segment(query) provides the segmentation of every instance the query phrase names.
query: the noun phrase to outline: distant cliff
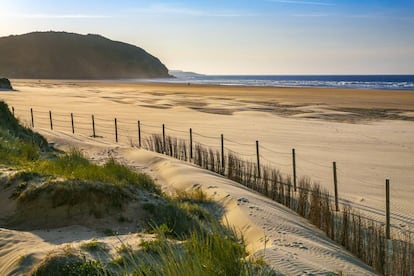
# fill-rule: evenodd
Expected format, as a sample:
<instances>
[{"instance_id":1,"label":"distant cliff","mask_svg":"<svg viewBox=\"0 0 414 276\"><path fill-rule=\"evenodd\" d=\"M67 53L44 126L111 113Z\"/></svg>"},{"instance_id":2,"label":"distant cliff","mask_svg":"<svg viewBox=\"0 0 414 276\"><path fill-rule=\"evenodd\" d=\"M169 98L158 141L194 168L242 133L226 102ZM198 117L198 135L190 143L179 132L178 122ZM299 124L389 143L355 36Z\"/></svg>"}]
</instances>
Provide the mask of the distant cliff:
<instances>
[{"instance_id":1,"label":"distant cliff","mask_svg":"<svg viewBox=\"0 0 414 276\"><path fill-rule=\"evenodd\" d=\"M121 42L113 41L99 35L84 35L62 32L34 32L28 34L4 37L0 37L0 74L12 78L35 78L58 79L107 79L130 78L161 78L170 77L168 70L165 65L161 63L159 59L151 55L141 48Z\"/></svg>"},{"instance_id":2,"label":"distant cliff","mask_svg":"<svg viewBox=\"0 0 414 276\"><path fill-rule=\"evenodd\" d=\"M11 84L9 80L6 78L0 78L0 89L12 90L13 89Z\"/></svg>"},{"instance_id":3,"label":"distant cliff","mask_svg":"<svg viewBox=\"0 0 414 276\"><path fill-rule=\"evenodd\" d=\"M193 72L184 71L180 70L171 70L170 69L169 74L177 78L192 78L201 77L205 76L205 75Z\"/></svg>"}]
</instances>

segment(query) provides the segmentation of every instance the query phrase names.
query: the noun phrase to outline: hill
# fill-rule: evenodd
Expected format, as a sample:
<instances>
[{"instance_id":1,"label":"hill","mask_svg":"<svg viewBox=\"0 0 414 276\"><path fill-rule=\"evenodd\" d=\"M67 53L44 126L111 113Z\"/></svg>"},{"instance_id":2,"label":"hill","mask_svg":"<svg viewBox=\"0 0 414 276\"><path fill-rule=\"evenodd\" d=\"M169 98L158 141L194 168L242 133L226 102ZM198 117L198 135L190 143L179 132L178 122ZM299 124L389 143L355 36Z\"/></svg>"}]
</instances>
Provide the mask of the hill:
<instances>
[{"instance_id":1,"label":"hill","mask_svg":"<svg viewBox=\"0 0 414 276\"><path fill-rule=\"evenodd\" d=\"M184 71L180 70L170 70L169 73L171 75L178 78L190 78L201 77L205 76L205 75L193 72Z\"/></svg>"},{"instance_id":2,"label":"hill","mask_svg":"<svg viewBox=\"0 0 414 276\"><path fill-rule=\"evenodd\" d=\"M170 77L168 70L165 65L161 63L159 59L151 55L141 48L123 42L113 41L102 36L93 34L83 35L72 33L52 32L36 32L20 35L14 35L6 37L0 37L0 74L12 78L34 78L57 79L107 79L130 78L161 78Z\"/></svg>"}]
</instances>

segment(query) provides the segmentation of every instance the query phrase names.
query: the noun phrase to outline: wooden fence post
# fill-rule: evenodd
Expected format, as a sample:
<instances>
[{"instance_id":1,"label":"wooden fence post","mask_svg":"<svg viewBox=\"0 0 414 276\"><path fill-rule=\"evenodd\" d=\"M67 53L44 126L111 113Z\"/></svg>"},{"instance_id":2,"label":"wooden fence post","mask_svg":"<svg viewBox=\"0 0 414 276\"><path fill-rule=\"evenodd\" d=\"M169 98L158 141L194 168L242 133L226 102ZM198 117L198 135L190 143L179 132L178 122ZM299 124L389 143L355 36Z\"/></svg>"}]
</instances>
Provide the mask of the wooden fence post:
<instances>
[{"instance_id":1,"label":"wooden fence post","mask_svg":"<svg viewBox=\"0 0 414 276\"><path fill-rule=\"evenodd\" d=\"M95 128L95 124L94 115L92 115L92 120L93 134L93 138L97 137L96 136Z\"/></svg>"},{"instance_id":2,"label":"wooden fence post","mask_svg":"<svg viewBox=\"0 0 414 276\"><path fill-rule=\"evenodd\" d=\"M75 133L74 122L73 113L71 113L71 119L72 131L73 135Z\"/></svg>"},{"instance_id":3,"label":"wooden fence post","mask_svg":"<svg viewBox=\"0 0 414 276\"><path fill-rule=\"evenodd\" d=\"M49 111L50 125L51 130L53 130L53 126L52 115L51 111Z\"/></svg>"},{"instance_id":4,"label":"wooden fence post","mask_svg":"<svg viewBox=\"0 0 414 276\"><path fill-rule=\"evenodd\" d=\"M386 256L385 275L392 275L393 273L393 244L391 239L390 226L390 180L386 178Z\"/></svg>"},{"instance_id":5,"label":"wooden fence post","mask_svg":"<svg viewBox=\"0 0 414 276\"><path fill-rule=\"evenodd\" d=\"M386 179L386 239L389 240L390 238L390 192L389 188L390 180L388 179Z\"/></svg>"},{"instance_id":6,"label":"wooden fence post","mask_svg":"<svg viewBox=\"0 0 414 276\"><path fill-rule=\"evenodd\" d=\"M138 144L141 149L141 125L139 119L137 123L138 125Z\"/></svg>"},{"instance_id":7,"label":"wooden fence post","mask_svg":"<svg viewBox=\"0 0 414 276\"><path fill-rule=\"evenodd\" d=\"M15 115L15 111L13 105L12 107L12 113L14 117Z\"/></svg>"},{"instance_id":8,"label":"wooden fence post","mask_svg":"<svg viewBox=\"0 0 414 276\"><path fill-rule=\"evenodd\" d=\"M33 109L31 108L30 107L31 117L32 128L34 128L34 122Z\"/></svg>"},{"instance_id":9,"label":"wooden fence post","mask_svg":"<svg viewBox=\"0 0 414 276\"><path fill-rule=\"evenodd\" d=\"M335 209L337 213L339 210L338 193L337 177L337 173L336 162L333 162L333 169L334 185L335 201Z\"/></svg>"},{"instance_id":10,"label":"wooden fence post","mask_svg":"<svg viewBox=\"0 0 414 276\"><path fill-rule=\"evenodd\" d=\"M193 158L193 138L192 133L192 129L191 127L189 131L190 133L190 162Z\"/></svg>"},{"instance_id":11,"label":"wooden fence post","mask_svg":"<svg viewBox=\"0 0 414 276\"><path fill-rule=\"evenodd\" d=\"M293 178L294 190L296 193L297 189L297 184L296 167L296 159L295 150L293 147L292 152L292 157L293 173Z\"/></svg>"},{"instance_id":12,"label":"wooden fence post","mask_svg":"<svg viewBox=\"0 0 414 276\"><path fill-rule=\"evenodd\" d=\"M258 178L261 178L260 160L259 147L259 141L256 141L256 148L257 162L257 166Z\"/></svg>"},{"instance_id":13,"label":"wooden fence post","mask_svg":"<svg viewBox=\"0 0 414 276\"><path fill-rule=\"evenodd\" d=\"M163 145L163 152L165 155L166 151L166 145L165 130L165 124L162 125Z\"/></svg>"},{"instance_id":14,"label":"wooden fence post","mask_svg":"<svg viewBox=\"0 0 414 276\"><path fill-rule=\"evenodd\" d=\"M223 172L224 175L225 162L224 157L224 136L225 135L221 134L221 164Z\"/></svg>"},{"instance_id":15,"label":"wooden fence post","mask_svg":"<svg viewBox=\"0 0 414 276\"><path fill-rule=\"evenodd\" d=\"M114 121L115 125L115 138L117 144L118 142L118 129L117 124L117 120L115 117Z\"/></svg>"}]
</instances>

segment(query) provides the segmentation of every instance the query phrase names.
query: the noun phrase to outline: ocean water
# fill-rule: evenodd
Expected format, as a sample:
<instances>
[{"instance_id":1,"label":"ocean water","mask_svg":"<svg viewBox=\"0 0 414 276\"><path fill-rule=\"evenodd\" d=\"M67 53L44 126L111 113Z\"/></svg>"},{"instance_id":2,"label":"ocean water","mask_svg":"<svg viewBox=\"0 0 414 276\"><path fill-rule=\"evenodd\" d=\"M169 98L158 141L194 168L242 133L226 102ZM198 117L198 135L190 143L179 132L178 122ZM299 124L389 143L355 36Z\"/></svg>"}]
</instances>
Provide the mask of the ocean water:
<instances>
[{"instance_id":1,"label":"ocean water","mask_svg":"<svg viewBox=\"0 0 414 276\"><path fill-rule=\"evenodd\" d=\"M147 81L156 82L202 84L227 85L258 86L283 87L316 87L339 88L374 89L399 90L414 90L414 75L318 75L258 75L250 76L246 75L242 76L230 75L190 75L181 75L175 78L169 79L165 79L145 80Z\"/></svg>"}]
</instances>

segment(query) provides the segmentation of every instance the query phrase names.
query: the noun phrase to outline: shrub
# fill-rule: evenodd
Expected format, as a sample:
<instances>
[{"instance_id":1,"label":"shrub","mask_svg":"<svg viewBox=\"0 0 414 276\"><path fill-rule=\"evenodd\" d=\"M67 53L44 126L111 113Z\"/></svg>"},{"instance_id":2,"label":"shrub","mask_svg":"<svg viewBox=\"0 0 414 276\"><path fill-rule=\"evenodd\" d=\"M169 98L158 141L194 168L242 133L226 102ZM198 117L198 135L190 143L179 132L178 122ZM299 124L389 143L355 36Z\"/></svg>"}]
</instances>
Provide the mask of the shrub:
<instances>
[{"instance_id":1,"label":"shrub","mask_svg":"<svg viewBox=\"0 0 414 276\"><path fill-rule=\"evenodd\" d=\"M83 243L80 247L81 249L89 251L107 251L107 248L105 244L98 241L99 240L93 239L91 241Z\"/></svg>"},{"instance_id":2,"label":"shrub","mask_svg":"<svg viewBox=\"0 0 414 276\"><path fill-rule=\"evenodd\" d=\"M84 256L80 256L72 254L68 254L66 255L53 255L48 257L41 262L31 273L33 276L66 275L70 276L87 275L109 275L113 274L99 261L91 260L86 259Z\"/></svg>"}]
</instances>

